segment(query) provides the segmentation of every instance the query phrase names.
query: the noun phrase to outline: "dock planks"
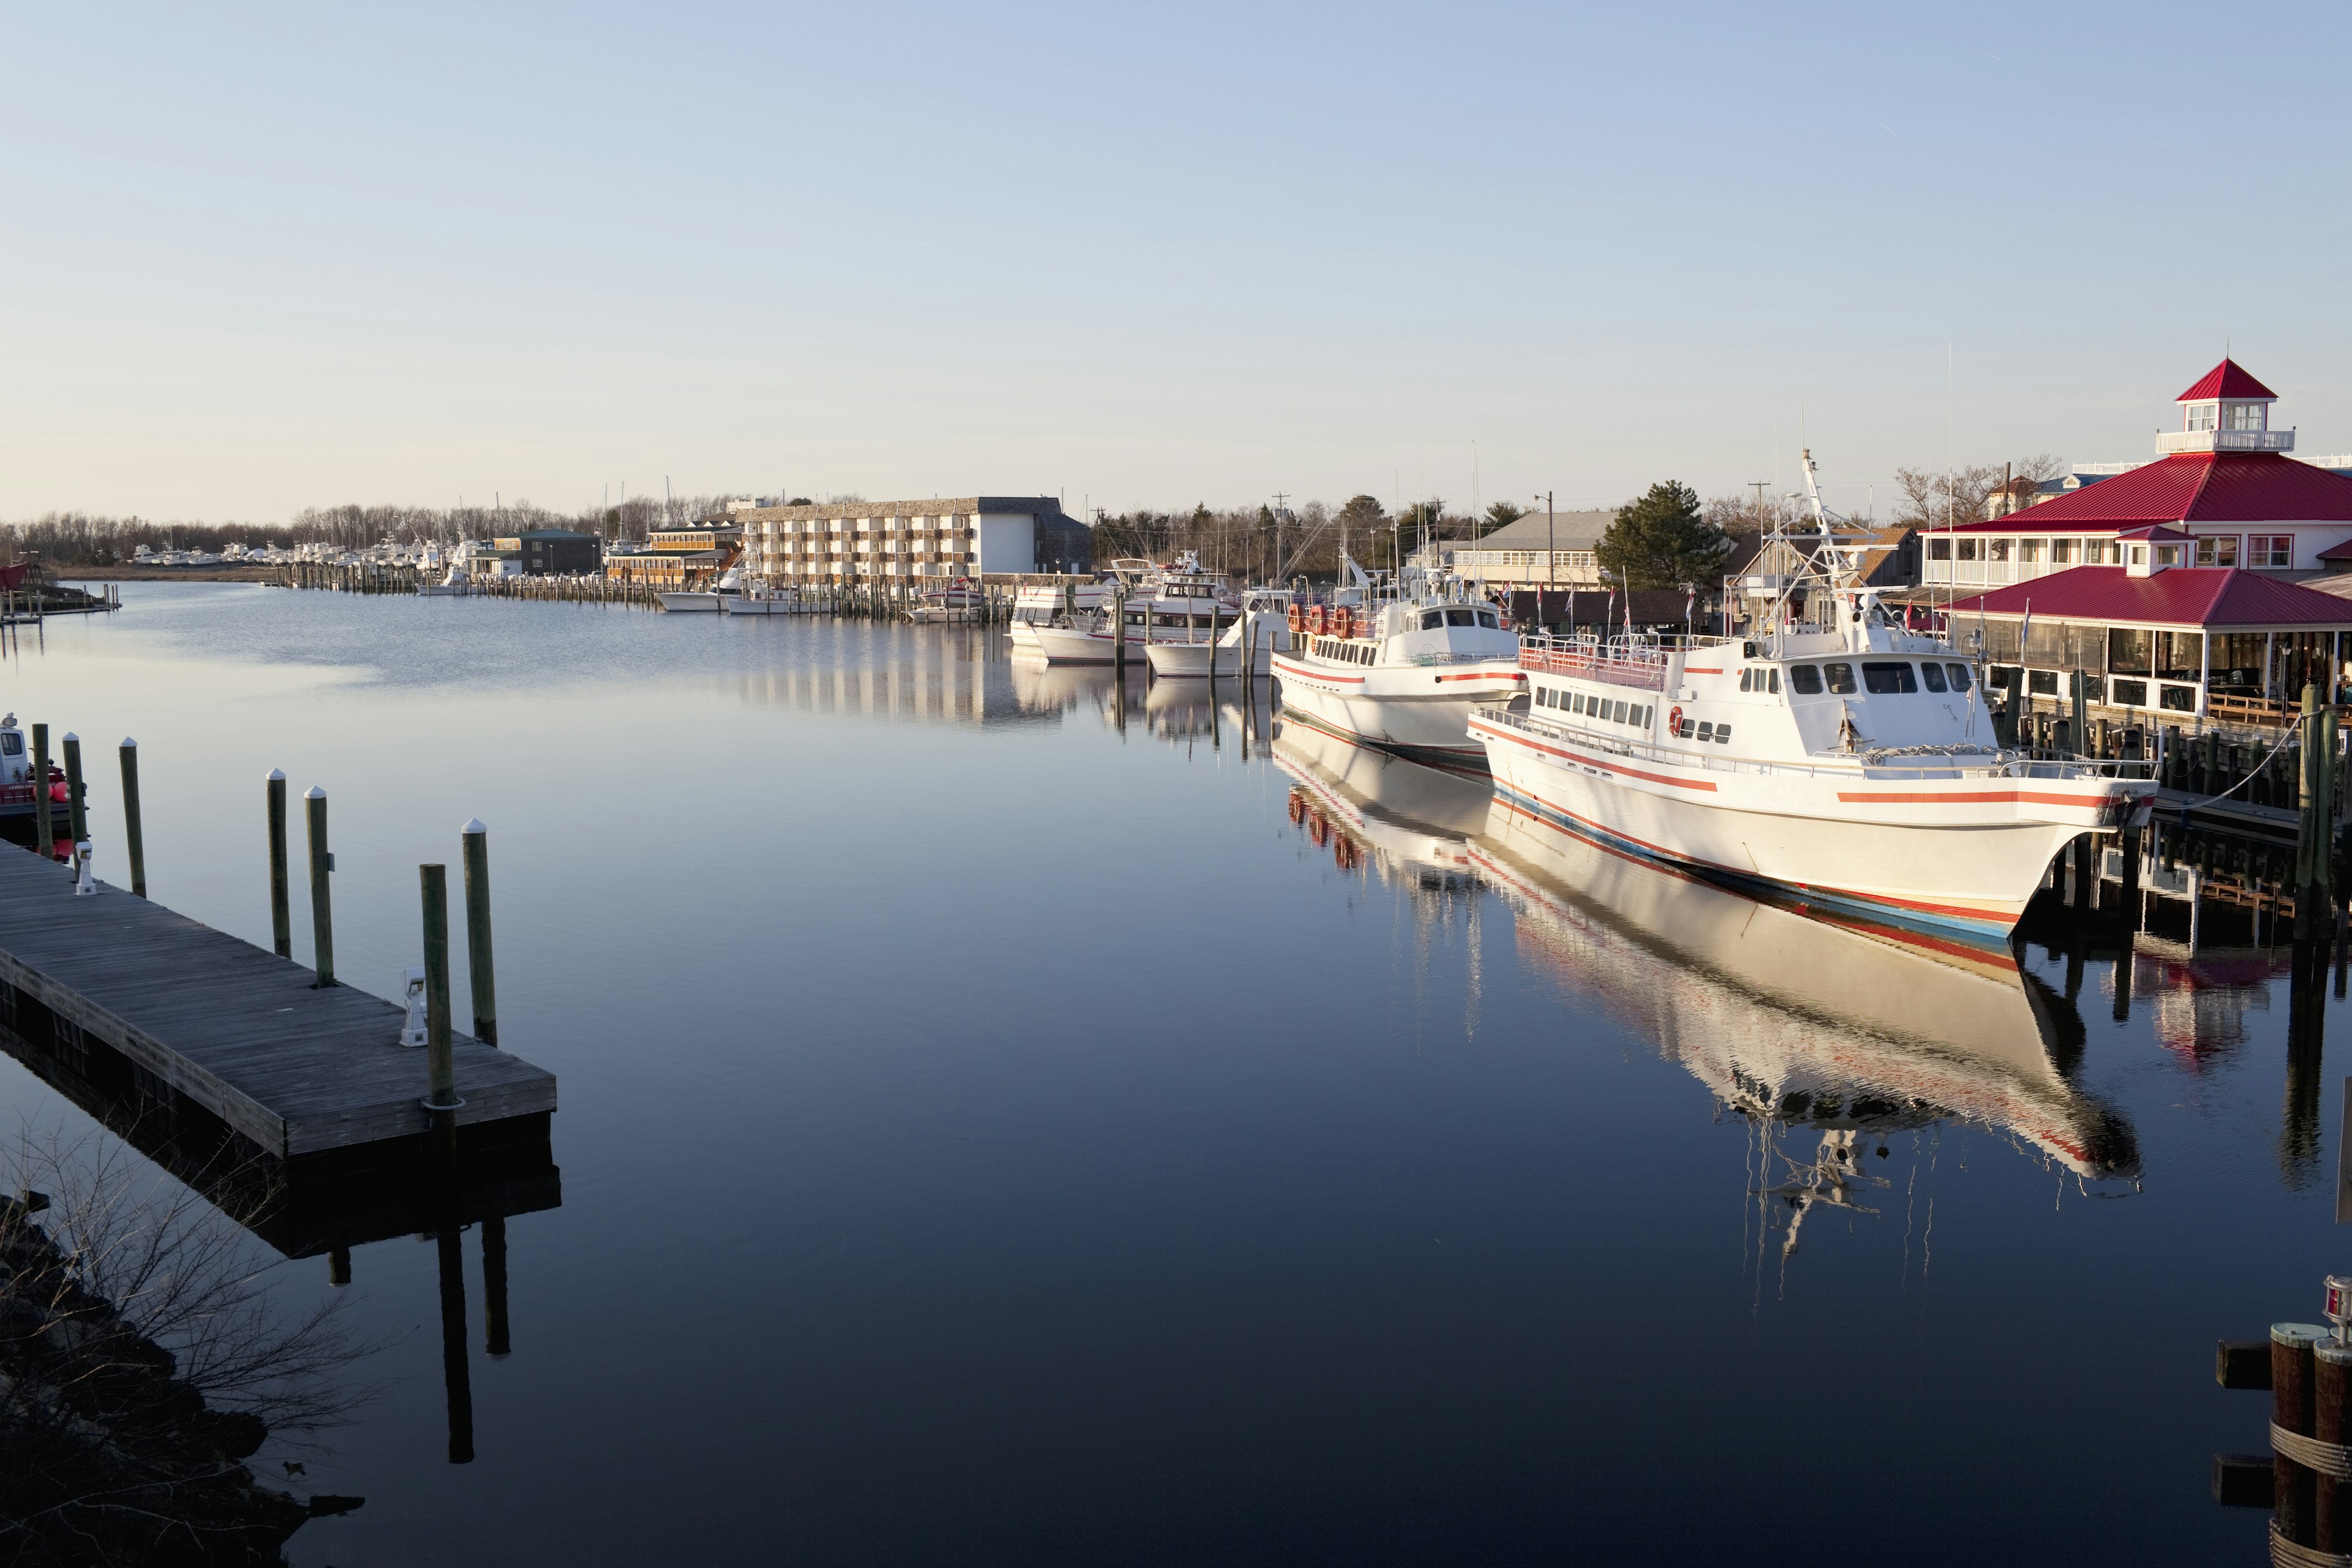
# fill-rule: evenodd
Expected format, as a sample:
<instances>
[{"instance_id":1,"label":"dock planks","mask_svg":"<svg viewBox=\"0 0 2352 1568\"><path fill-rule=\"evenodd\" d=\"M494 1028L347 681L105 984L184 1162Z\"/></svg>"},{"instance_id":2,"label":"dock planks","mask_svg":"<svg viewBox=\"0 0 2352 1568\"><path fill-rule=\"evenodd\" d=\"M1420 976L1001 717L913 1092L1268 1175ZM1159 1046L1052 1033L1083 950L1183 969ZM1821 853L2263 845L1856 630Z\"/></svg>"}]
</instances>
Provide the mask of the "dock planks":
<instances>
[{"instance_id":1,"label":"dock planks","mask_svg":"<svg viewBox=\"0 0 2352 1568\"><path fill-rule=\"evenodd\" d=\"M0 942L1 1021L18 1027L19 996L46 1005L61 1030L72 1027L221 1118L230 1128L269 1154L288 1158L415 1135L425 1126L426 1053L397 1045L404 1009L347 985L315 990L311 971L109 884L95 897L76 897L67 867L0 843ZM524 1060L461 1035L453 1039L460 1126L554 1110L556 1078Z\"/></svg>"}]
</instances>

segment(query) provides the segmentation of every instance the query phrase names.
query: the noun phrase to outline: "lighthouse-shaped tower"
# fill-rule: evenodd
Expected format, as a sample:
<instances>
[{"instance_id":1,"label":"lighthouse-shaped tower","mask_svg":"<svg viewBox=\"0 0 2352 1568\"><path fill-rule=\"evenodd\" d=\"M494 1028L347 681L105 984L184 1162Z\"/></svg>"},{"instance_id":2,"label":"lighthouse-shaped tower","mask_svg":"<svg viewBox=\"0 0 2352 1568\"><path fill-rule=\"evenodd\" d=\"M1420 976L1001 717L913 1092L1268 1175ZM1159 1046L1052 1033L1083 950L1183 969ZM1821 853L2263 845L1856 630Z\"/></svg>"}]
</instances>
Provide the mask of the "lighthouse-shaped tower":
<instances>
[{"instance_id":1,"label":"lighthouse-shaped tower","mask_svg":"<svg viewBox=\"0 0 2352 1568\"><path fill-rule=\"evenodd\" d=\"M2270 428L2270 409L2277 395L2231 359L2226 358L2179 395L2178 402L2183 412L2180 429L2158 434L2157 450L2163 455L2218 452L2292 452L2295 435L2292 427L2282 431Z\"/></svg>"}]
</instances>

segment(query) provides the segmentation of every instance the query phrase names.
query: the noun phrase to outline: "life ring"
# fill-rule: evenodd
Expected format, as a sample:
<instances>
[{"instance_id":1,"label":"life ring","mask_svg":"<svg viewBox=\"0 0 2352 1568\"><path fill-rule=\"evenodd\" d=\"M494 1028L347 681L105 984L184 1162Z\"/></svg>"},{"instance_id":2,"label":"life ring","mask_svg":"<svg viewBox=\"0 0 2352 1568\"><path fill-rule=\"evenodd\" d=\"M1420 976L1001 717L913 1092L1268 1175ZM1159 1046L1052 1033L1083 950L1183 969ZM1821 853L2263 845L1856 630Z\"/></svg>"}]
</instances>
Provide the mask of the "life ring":
<instances>
[{"instance_id":1,"label":"life ring","mask_svg":"<svg viewBox=\"0 0 2352 1568\"><path fill-rule=\"evenodd\" d=\"M1682 710L1678 705L1670 710L1668 731L1670 735L1679 737L1682 724Z\"/></svg>"},{"instance_id":2,"label":"life ring","mask_svg":"<svg viewBox=\"0 0 2352 1568\"><path fill-rule=\"evenodd\" d=\"M1304 626L1304 609L1295 603L1288 606L1286 618L1289 631L1294 635L1302 634Z\"/></svg>"}]
</instances>

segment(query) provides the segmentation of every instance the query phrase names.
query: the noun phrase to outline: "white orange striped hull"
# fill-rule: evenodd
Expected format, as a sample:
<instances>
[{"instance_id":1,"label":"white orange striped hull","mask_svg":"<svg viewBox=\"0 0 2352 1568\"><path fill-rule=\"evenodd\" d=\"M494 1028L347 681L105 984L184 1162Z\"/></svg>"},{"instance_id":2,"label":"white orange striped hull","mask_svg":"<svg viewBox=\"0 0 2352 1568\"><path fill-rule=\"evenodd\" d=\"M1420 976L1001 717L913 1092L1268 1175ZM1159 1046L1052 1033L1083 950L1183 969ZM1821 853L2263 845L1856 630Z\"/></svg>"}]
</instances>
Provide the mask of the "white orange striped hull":
<instances>
[{"instance_id":1,"label":"white orange striped hull","mask_svg":"<svg viewBox=\"0 0 2352 1568\"><path fill-rule=\"evenodd\" d=\"M2000 936L2012 929L2060 848L2080 833L2117 827L2153 790L2147 781L2000 777L1979 769L1920 779L1894 769L1758 767L1725 758L1612 749L1599 737L1569 729L1555 731L1482 715L1469 721L1470 733L1485 746L1499 798L1514 811L1631 853L1688 867L1712 877L1852 909L1883 920Z\"/></svg>"},{"instance_id":2,"label":"white orange striped hull","mask_svg":"<svg viewBox=\"0 0 2352 1568\"><path fill-rule=\"evenodd\" d=\"M1516 660L1489 660L1469 665L1360 665L1279 653L1271 658L1272 672L1281 680L1280 700L1285 710L1342 739L1454 766L1484 766L1485 748L1468 733L1468 721L1478 710L1502 707L1527 689Z\"/></svg>"}]
</instances>

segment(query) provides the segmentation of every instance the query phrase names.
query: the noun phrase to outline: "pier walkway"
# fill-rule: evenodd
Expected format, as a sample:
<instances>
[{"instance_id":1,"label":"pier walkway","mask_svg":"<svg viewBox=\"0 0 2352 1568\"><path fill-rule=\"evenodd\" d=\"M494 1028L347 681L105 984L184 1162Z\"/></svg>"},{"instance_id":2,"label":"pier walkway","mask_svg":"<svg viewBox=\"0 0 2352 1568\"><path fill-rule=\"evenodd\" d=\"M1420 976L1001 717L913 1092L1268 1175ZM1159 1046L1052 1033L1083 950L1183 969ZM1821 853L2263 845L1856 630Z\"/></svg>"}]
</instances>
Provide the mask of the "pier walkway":
<instances>
[{"instance_id":1,"label":"pier walkway","mask_svg":"<svg viewBox=\"0 0 2352 1568\"><path fill-rule=\"evenodd\" d=\"M348 985L314 989L311 971L109 884L95 897L77 897L68 867L0 843L0 1025L68 1063L100 1046L164 1087L205 1108L264 1153L283 1160L414 1136L426 1127L427 1053L397 1045L404 1009ZM458 1127L554 1111L557 1081L551 1073L460 1034L454 1038Z\"/></svg>"}]
</instances>

